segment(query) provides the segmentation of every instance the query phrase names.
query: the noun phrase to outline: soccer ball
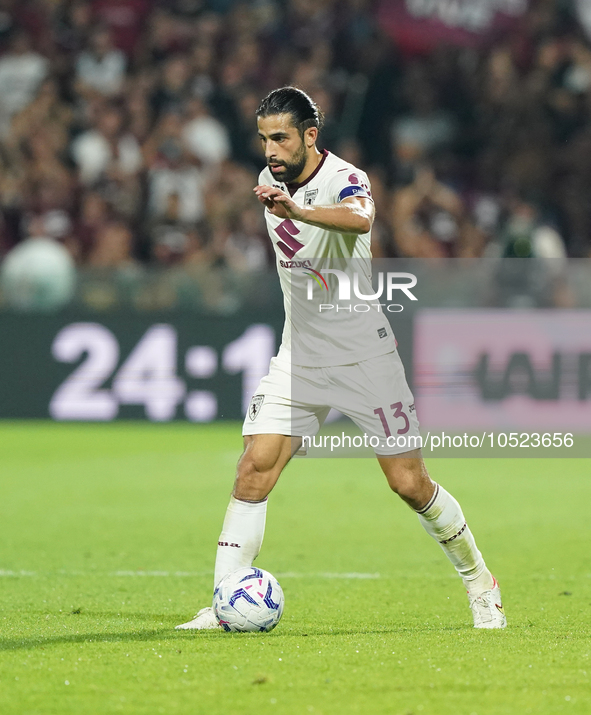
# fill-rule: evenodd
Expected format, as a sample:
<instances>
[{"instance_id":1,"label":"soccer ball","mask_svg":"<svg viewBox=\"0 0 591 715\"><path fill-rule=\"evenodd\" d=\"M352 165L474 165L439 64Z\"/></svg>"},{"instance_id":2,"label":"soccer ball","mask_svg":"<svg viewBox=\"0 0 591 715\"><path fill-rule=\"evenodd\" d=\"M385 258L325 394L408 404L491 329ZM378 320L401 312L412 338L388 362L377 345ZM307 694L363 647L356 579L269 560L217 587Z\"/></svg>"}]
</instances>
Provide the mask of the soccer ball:
<instances>
[{"instance_id":1,"label":"soccer ball","mask_svg":"<svg viewBox=\"0 0 591 715\"><path fill-rule=\"evenodd\" d=\"M249 632L254 631L266 632L272 630L278 623L282 616L284 604L284 595L281 587L273 575L263 570L252 567L246 567L229 574L222 579L215 590L213 602L213 608L221 626L227 631Z\"/></svg>"}]
</instances>

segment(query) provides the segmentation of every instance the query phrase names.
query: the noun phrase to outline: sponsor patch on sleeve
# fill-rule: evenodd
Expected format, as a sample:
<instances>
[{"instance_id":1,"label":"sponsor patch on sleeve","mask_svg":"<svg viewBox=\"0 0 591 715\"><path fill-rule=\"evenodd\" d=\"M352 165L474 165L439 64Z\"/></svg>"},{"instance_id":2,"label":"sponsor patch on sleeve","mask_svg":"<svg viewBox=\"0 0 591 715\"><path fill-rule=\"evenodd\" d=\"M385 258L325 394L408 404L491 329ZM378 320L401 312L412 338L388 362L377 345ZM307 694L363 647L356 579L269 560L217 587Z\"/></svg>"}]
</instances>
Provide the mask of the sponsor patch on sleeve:
<instances>
[{"instance_id":1,"label":"sponsor patch on sleeve","mask_svg":"<svg viewBox=\"0 0 591 715\"><path fill-rule=\"evenodd\" d=\"M341 190L338 197L338 202L342 201L346 198L354 196L368 197L369 199L370 195L367 189L361 186L357 185L350 185Z\"/></svg>"}]
</instances>

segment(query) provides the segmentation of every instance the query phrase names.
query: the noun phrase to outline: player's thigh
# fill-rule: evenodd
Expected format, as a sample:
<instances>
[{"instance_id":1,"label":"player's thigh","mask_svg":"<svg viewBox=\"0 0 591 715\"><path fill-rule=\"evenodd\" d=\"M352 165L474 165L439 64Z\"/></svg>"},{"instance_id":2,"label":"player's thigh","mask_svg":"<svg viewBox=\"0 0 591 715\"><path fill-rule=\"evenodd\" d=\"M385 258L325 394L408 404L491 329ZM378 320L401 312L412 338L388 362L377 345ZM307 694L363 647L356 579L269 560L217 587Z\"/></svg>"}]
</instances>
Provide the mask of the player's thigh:
<instances>
[{"instance_id":1,"label":"player's thigh","mask_svg":"<svg viewBox=\"0 0 591 715\"><path fill-rule=\"evenodd\" d=\"M251 400L244 420L242 432L243 436L260 434L287 435L294 437L312 436L316 434L326 418L329 410L324 379L322 370L296 366L284 360L272 358L269 373L260 382Z\"/></svg>"},{"instance_id":2,"label":"player's thigh","mask_svg":"<svg viewBox=\"0 0 591 715\"><path fill-rule=\"evenodd\" d=\"M275 485L282 471L293 455L301 446L303 436L316 434L328 411L327 407L296 403L289 398L274 395L254 394L243 425L245 448L239 462L234 494L236 498L254 501L264 499Z\"/></svg>"},{"instance_id":3,"label":"player's thigh","mask_svg":"<svg viewBox=\"0 0 591 715\"><path fill-rule=\"evenodd\" d=\"M369 442L377 455L385 457L407 453L421 446L419 426L412 393L407 384L403 366L397 352L392 352L351 365L339 366L330 369L331 381L331 405L352 419L362 432L369 438Z\"/></svg>"}]
</instances>

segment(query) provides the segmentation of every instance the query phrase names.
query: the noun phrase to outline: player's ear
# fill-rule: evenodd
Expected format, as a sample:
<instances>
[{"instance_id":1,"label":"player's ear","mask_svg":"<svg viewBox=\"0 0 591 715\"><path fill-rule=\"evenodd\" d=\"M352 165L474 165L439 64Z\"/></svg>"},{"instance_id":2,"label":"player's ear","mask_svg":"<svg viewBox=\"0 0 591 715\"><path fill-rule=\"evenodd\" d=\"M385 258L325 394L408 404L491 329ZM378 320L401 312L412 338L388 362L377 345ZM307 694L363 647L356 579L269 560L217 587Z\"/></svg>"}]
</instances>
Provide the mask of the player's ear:
<instances>
[{"instance_id":1,"label":"player's ear","mask_svg":"<svg viewBox=\"0 0 591 715\"><path fill-rule=\"evenodd\" d=\"M307 148L311 148L316 142L318 135L318 127L311 127L306 129L304 133L304 142Z\"/></svg>"}]
</instances>

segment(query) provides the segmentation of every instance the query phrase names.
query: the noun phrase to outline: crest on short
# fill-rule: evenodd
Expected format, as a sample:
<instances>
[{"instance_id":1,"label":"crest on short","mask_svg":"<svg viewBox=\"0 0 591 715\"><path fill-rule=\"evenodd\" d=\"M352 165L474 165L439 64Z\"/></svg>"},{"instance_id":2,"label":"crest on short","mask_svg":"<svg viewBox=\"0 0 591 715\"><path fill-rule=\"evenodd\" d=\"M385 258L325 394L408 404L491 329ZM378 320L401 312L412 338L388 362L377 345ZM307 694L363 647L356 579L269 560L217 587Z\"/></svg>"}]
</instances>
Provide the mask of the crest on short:
<instances>
[{"instance_id":1,"label":"crest on short","mask_svg":"<svg viewBox=\"0 0 591 715\"><path fill-rule=\"evenodd\" d=\"M248 415L251 421L255 420L259 413L264 400L264 395L255 395L251 400L248 411Z\"/></svg>"}]
</instances>

